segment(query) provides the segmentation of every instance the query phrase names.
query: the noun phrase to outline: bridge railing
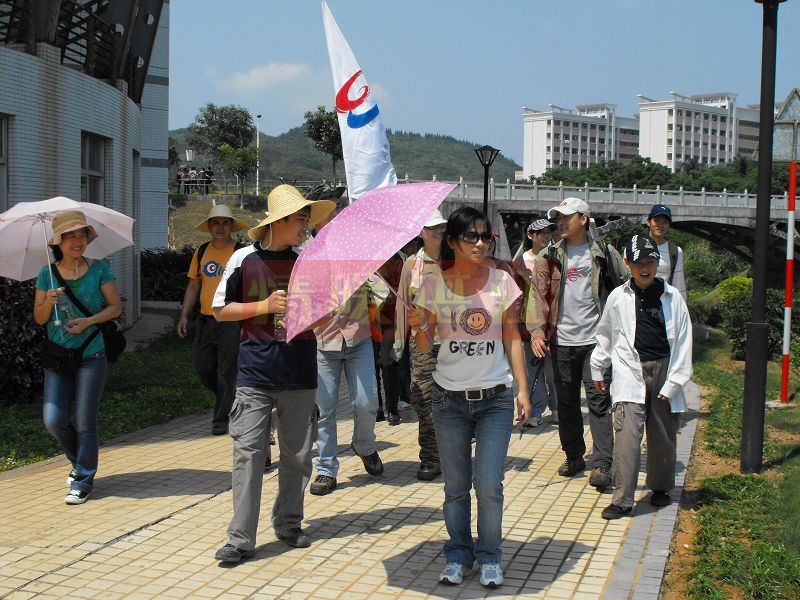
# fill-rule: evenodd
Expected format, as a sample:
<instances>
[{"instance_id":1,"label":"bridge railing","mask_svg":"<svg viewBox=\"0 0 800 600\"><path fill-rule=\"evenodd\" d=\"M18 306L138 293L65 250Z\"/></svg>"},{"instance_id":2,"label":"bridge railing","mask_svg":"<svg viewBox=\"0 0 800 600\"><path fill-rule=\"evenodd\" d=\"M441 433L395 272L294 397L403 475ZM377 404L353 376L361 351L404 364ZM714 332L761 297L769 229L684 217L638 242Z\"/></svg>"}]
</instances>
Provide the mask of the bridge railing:
<instances>
[{"instance_id":1,"label":"bridge railing","mask_svg":"<svg viewBox=\"0 0 800 600\"><path fill-rule=\"evenodd\" d=\"M566 197L574 196L581 198L590 203L617 203L637 205L650 205L658 203L674 206L702 206L756 208L756 195L747 191L741 192L694 190L662 190L659 185L654 189L626 188L582 186L578 187L560 185L552 186L506 182L497 182L492 179L489 184L489 201L497 200L547 202L559 202ZM449 198L478 202L483 200L483 182L466 182L461 178ZM787 193L772 196L772 209L787 207ZM399 183L408 183L412 181L407 177Z\"/></svg>"}]
</instances>

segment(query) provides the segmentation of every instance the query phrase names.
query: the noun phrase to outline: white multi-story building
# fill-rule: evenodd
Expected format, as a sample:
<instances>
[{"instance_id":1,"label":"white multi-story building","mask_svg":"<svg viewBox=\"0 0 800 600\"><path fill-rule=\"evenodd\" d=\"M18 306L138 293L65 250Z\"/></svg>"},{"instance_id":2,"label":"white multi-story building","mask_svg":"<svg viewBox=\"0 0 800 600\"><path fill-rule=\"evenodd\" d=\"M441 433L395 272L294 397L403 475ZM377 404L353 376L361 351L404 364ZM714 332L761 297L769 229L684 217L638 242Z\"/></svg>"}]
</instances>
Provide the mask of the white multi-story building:
<instances>
[{"instance_id":1,"label":"white multi-story building","mask_svg":"<svg viewBox=\"0 0 800 600\"><path fill-rule=\"evenodd\" d=\"M709 166L729 161L739 154L751 154L758 148L759 122L759 112L757 108L736 106L736 94L721 93L686 96L671 91L672 100L654 100L640 95L639 114L640 129L639 146L640 155L667 166L675 173L684 162L691 160L701 165Z\"/></svg>"},{"instance_id":2,"label":"white multi-story building","mask_svg":"<svg viewBox=\"0 0 800 600\"><path fill-rule=\"evenodd\" d=\"M627 165L638 154L639 140L639 123L635 118L621 117L616 114L616 105L602 103L577 106L575 111L552 105L549 111L538 111L523 106L524 140L522 178L541 175L546 169L556 166L566 166L574 168L585 168L592 164L614 160Z\"/></svg>"},{"instance_id":3,"label":"white multi-story building","mask_svg":"<svg viewBox=\"0 0 800 600\"><path fill-rule=\"evenodd\" d=\"M91 0L36 0L0 3L0 213L19 202L62 196L100 204L135 218L135 246L115 253L110 259L125 306L124 319L127 326L140 315L140 289L139 256L142 248L166 246L168 213L168 3L164 0L117 0L108 3Z\"/></svg>"}]
</instances>

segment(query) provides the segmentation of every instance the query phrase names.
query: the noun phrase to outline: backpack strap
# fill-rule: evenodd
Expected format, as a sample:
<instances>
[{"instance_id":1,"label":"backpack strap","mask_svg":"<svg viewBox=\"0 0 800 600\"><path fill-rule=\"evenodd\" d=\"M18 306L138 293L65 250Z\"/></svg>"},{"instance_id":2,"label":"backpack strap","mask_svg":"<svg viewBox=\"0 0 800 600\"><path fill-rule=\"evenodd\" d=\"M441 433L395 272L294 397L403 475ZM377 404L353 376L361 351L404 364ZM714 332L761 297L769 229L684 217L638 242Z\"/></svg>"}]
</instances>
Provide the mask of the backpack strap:
<instances>
[{"instance_id":1,"label":"backpack strap","mask_svg":"<svg viewBox=\"0 0 800 600\"><path fill-rule=\"evenodd\" d=\"M201 260L210 242L208 241L202 244L198 247L197 254L197 278L199 279L201 276ZM234 252L239 249L244 247L248 244L244 244L237 240L234 246Z\"/></svg>"},{"instance_id":2,"label":"backpack strap","mask_svg":"<svg viewBox=\"0 0 800 600\"><path fill-rule=\"evenodd\" d=\"M673 278L678 258L678 246L674 243L668 240L668 250L670 261L670 272L668 281L671 286L673 282Z\"/></svg>"},{"instance_id":3,"label":"backpack strap","mask_svg":"<svg viewBox=\"0 0 800 600\"><path fill-rule=\"evenodd\" d=\"M202 244L198 247L197 254L197 279L201 278L201 260L210 242L208 241Z\"/></svg>"}]
</instances>

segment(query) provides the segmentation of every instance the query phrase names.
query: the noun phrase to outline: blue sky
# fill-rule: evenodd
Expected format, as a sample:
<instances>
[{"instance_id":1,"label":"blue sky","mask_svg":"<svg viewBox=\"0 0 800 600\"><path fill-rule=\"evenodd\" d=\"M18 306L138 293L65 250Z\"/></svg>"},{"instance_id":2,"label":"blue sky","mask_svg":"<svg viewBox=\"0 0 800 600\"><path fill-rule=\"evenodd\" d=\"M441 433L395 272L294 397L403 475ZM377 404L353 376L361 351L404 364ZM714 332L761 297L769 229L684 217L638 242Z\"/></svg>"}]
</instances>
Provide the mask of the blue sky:
<instances>
[{"instance_id":1,"label":"blue sky","mask_svg":"<svg viewBox=\"0 0 800 600\"><path fill-rule=\"evenodd\" d=\"M605 102L617 104L620 116L632 116L637 110L637 94L667 100L670 91L692 94L723 91L737 93L740 106L759 102L762 6L750 0L330 0L329 6L376 95L386 127L397 130L444 134L480 144L492 144L513 160L522 161L522 106L546 111L549 103L573 109L578 104ZM303 123L302 113L324 103L331 109L334 96L319 0L171 0L170 5L170 129L187 126L204 103L237 104L262 115L261 131L275 136ZM800 0L779 5L777 98L780 102L800 80Z\"/></svg>"}]
</instances>

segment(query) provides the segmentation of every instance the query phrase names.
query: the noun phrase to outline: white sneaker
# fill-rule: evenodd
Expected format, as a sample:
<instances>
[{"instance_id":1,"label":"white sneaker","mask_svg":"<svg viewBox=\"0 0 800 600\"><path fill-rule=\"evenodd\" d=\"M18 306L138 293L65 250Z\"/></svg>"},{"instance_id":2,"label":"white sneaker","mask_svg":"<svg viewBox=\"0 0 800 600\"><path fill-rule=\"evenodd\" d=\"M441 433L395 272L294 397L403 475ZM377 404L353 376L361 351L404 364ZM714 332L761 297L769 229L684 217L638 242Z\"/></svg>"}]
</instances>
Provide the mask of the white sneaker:
<instances>
[{"instance_id":1,"label":"white sneaker","mask_svg":"<svg viewBox=\"0 0 800 600\"><path fill-rule=\"evenodd\" d=\"M444 570L439 574L439 582L448 585L456 585L461 584L465 576L469 576L471 573L471 569L461 564L452 562L453 563L447 563Z\"/></svg>"},{"instance_id":2,"label":"white sneaker","mask_svg":"<svg viewBox=\"0 0 800 600\"><path fill-rule=\"evenodd\" d=\"M532 427L538 427L542 422L542 416L535 416L530 418L528 424Z\"/></svg>"},{"instance_id":3,"label":"white sneaker","mask_svg":"<svg viewBox=\"0 0 800 600\"><path fill-rule=\"evenodd\" d=\"M88 499L90 492L80 491L81 490L72 489L65 498L65 503L68 505L77 505L85 503Z\"/></svg>"},{"instance_id":4,"label":"white sneaker","mask_svg":"<svg viewBox=\"0 0 800 600\"><path fill-rule=\"evenodd\" d=\"M494 588L503 584L503 575L502 570L499 564L482 564L481 567L480 583L485 587Z\"/></svg>"}]
</instances>

